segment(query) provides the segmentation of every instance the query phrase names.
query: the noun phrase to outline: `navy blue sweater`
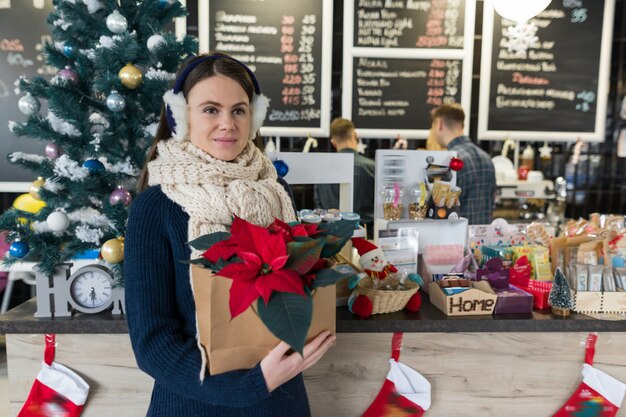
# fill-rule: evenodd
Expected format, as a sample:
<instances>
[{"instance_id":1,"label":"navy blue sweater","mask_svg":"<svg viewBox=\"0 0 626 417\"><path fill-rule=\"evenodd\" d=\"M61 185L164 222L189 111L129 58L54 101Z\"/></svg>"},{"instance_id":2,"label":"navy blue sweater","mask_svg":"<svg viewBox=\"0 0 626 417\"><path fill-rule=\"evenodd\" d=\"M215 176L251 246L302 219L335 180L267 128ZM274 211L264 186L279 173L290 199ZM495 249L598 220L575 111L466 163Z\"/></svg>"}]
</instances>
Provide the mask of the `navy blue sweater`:
<instances>
[{"instance_id":1,"label":"navy blue sweater","mask_svg":"<svg viewBox=\"0 0 626 417\"><path fill-rule=\"evenodd\" d=\"M202 362L196 339L195 308L189 276L189 265L179 262L190 258L190 249L187 244L188 216L179 205L167 198L158 185L143 192L132 202L125 239L125 256L124 263L126 311L130 336L138 366L155 380L148 415L154 417L256 417L305 417L310 416L308 400L301 374L269 394L259 364L250 370L234 371L216 375L207 375L202 384L199 378Z\"/></svg>"}]
</instances>

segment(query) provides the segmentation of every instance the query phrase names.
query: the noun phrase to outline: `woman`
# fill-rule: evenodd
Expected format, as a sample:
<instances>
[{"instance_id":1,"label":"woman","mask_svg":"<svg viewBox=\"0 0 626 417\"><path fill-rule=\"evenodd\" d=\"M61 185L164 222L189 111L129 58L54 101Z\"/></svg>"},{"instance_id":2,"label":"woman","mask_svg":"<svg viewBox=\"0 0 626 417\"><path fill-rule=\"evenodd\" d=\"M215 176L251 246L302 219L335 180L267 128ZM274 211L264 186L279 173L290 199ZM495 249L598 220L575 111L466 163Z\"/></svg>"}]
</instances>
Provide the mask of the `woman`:
<instances>
[{"instance_id":1,"label":"woman","mask_svg":"<svg viewBox=\"0 0 626 417\"><path fill-rule=\"evenodd\" d=\"M268 100L262 95L252 72L243 64L224 54L198 56L183 64L177 75L173 90L164 95L165 103L155 141L149 153L147 167L140 180L140 189L146 188L131 205L125 241L125 286L126 310L131 341L139 367L155 379L148 416L186 417L231 416L311 416L301 372L317 362L335 339L326 331L306 345L303 356L287 353L290 347L283 341L252 369L204 376L206 368L196 338L196 318L188 265L179 261L199 255L192 254L186 242L204 234L228 229L234 215L256 224L269 225L275 217L288 221L295 220L293 203L286 185L279 182L273 165L253 143L267 111Z\"/></svg>"}]
</instances>

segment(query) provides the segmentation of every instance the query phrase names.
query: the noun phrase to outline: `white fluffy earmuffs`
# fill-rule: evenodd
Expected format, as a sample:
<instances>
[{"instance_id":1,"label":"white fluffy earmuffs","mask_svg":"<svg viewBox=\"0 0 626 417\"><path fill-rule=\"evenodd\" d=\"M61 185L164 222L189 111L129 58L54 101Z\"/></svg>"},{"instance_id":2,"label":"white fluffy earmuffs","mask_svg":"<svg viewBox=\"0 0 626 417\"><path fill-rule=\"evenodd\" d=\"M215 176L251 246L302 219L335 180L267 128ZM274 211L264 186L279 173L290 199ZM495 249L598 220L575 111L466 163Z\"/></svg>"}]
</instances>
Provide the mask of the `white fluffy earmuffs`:
<instances>
[{"instance_id":1,"label":"white fluffy earmuffs","mask_svg":"<svg viewBox=\"0 0 626 417\"><path fill-rule=\"evenodd\" d=\"M183 94L182 89L185 80L189 74L197 65L208 60L215 59L227 59L237 63L243 67L251 77L255 89L250 106L252 119L249 140L255 139L254 138L261 127L266 116L269 105L269 100L265 95L261 94L258 82L252 71L243 63L231 57L223 55L208 55L192 62L184 69L176 80L173 88L164 94L163 99L166 106L166 114L168 126L172 132L174 139L181 141L187 137L188 133L189 116L188 111L188 104Z\"/></svg>"}]
</instances>

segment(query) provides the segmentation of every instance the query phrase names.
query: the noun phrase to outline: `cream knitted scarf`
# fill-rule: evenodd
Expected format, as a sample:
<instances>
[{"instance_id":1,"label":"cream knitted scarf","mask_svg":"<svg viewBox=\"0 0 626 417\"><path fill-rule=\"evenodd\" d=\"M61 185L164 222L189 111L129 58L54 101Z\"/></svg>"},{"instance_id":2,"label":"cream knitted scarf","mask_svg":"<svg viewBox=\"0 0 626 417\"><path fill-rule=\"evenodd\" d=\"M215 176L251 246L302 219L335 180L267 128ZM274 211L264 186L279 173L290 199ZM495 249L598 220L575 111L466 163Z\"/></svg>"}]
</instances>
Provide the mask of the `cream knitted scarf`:
<instances>
[{"instance_id":1,"label":"cream knitted scarf","mask_svg":"<svg viewBox=\"0 0 626 417\"><path fill-rule=\"evenodd\" d=\"M291 198L281 184L277 182L277 173L271 161L250 141L238 157L229 163L214 158L188 141L163 140L158 145L158 157L148 164L150 186L159 184L167 197L178 204L189 214L188 239L192 240L202 235L219 231L228 231L235 215L254 224L267 226L277 218L288 222L296 220ZM197 257L198 253L192 253L192 258Z\"/></svg>"}]
</instances>

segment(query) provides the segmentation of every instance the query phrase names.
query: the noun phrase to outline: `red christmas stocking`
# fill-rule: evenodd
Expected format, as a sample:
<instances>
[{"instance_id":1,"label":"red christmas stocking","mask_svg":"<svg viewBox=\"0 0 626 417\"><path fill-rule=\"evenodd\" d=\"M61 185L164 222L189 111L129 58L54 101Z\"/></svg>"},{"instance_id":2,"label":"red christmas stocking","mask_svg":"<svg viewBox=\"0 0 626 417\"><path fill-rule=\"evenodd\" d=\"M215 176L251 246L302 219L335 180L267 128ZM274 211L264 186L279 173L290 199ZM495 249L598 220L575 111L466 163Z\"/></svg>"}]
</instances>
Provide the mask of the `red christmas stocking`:
<instances>
[{"instance_id":1,"label":"red christmas stocking","mask_svg":"<svg viewBox=\"0 0 626 417\"><path fill-rule=\"evenodd\" d=\"M392 355L390 361L390 370L382 387L373 402L361 417L421 417L430 406L431 402L431 385L420 373L398 361L402 342L403 333L398 332L393 334L392 345Z\"/></svg>"},{"instance_id":2,"label":"red christmas stocking","mask_svg":"<svg viewBox=\"0 0 626 417\"><path fill-rule=\"evenodd\" d=\"M53 361L55 346L55 335L46 334L46 345L43 365L33 384L29 396L17 417L79 417L88 394L89 386L80 376L68 368Z\"/></svg>"},{"instance_id":3,"label":"red christmas stocking","mask_svg":"<svg viewBox=\"0 0 626 417\"><path fill-rule=\"evenodd\" d=\"M597 339L597 334L591 333L587 339L585 361L582 372L583 380L577 389L567 402L553 417L614 417L621 406L626 390L626 385L620 381L601 371L593 367L593 360L595 352L595 346Z\"/></svg>"}]
</instances>

